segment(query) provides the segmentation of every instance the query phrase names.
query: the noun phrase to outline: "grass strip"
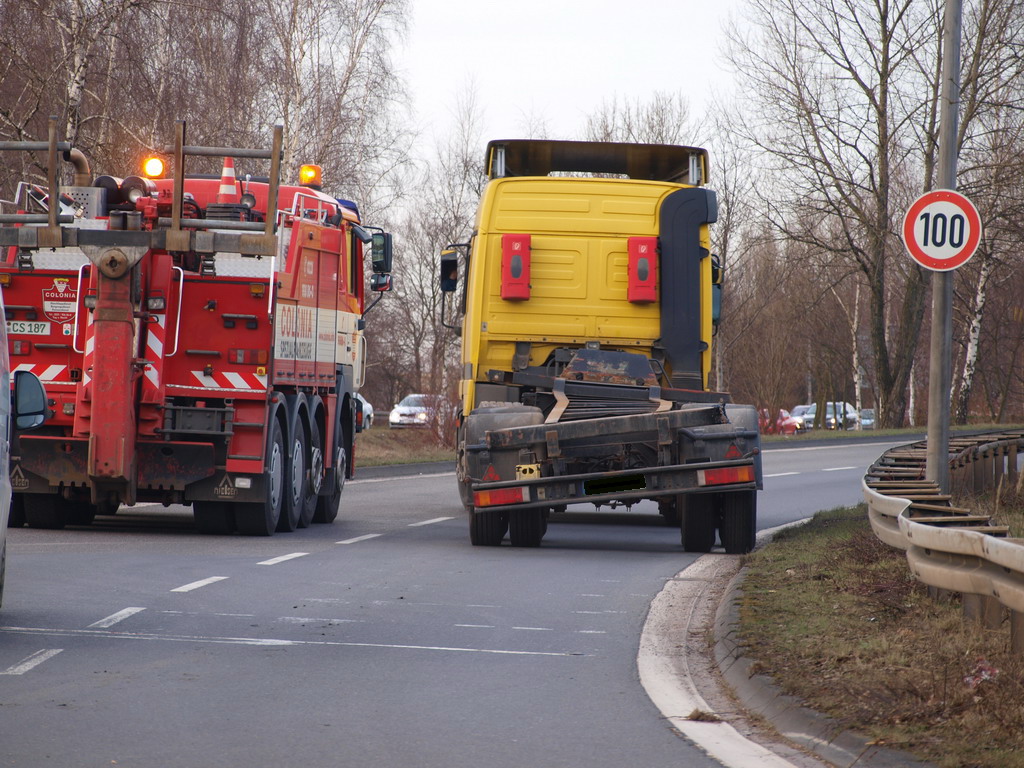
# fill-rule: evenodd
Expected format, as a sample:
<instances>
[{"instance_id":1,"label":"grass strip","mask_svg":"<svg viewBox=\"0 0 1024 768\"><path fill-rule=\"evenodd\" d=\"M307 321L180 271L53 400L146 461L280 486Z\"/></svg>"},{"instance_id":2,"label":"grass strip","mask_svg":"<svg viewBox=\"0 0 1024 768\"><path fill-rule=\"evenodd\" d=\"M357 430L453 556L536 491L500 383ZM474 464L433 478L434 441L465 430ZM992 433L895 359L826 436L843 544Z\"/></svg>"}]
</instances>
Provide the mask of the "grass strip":
<instances>
[{"instance_id":1,"label":"grass strip","mask_svg":"<svg viewBox=\"0 0 1024 768\"><path fill-rule=\"evenodd\" d=\"M936 602L911 575L903 553L880 542L871 531L864 506L819 513L808 524L781 532L771 543L750 555L740 606L740 637L758 672L772 676L783 690L804 700L810 708L834 718L876 742L908 751L945 768L1024 768L1024 660L1009 653L1009 629L985 630L962 620L959 596Z\"/></svg>"}]
</instances>

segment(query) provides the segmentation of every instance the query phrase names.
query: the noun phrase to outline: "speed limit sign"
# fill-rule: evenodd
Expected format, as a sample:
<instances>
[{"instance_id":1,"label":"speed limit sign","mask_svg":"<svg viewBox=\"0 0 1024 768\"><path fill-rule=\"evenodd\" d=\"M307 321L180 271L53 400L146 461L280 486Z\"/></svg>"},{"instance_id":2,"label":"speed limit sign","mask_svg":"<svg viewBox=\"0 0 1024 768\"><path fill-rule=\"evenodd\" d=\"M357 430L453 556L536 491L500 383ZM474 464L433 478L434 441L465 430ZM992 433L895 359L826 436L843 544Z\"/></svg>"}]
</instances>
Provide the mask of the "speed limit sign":
<instances>
[{"instance_id":1,"label":"speed limit sign","mask_svg":"<svg viewBox=\"0 0 1024 768\"><path fill-rule=\"evenodd\" d=\"M947 271L955 269L967 262L974 253L980 241L982 230L979 213L969 199L955 191L942 189L922 194L909 208L903 222L902 234L905 245L912 258L922 266L935 271Z\"/></svg>"}]
</instances>

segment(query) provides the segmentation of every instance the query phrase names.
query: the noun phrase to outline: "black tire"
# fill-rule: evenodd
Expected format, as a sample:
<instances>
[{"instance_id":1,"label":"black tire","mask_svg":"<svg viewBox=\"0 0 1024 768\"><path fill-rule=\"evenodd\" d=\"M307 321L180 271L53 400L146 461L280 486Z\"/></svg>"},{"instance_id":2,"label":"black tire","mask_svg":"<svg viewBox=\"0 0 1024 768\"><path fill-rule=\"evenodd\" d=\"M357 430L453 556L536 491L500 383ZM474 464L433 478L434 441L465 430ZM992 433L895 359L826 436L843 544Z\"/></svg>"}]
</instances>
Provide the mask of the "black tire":
<instances>
[{"instance_id":1,"label":"black tire","mask_svg":"<svg viewBox=\"0 0 1024 768\"><path fill-rule=\"evenodd\" d=\"M196 500L193 504L193 509L196 526L201 533L209 535L225 535L233 533L236 526L233 506L230 502L202 501Z\"/></svg>"},{"instance_id":2,"label":"black tire","mask_svg":"<svg viewBox=\"0 0 1024 768\"><path fill-rule=\"evenodd\" d=\"M279 532L292 532L298 527L307 495L308 482L307 467L307 453L308 449L306 433L300 417L297 412L295 422L290 425L291 442L285 465L285 481L281 512L276 529Z\"/></svg>"},{"instance_id":3,"label":"black tire","mask_svg":"<svg viewBox=\"0 0 1024 768\"><path fill-rule=\"evenodd\" d=\"M509 517L507 513L492 511L483 511L481 512L470 512L470 538L472 546L499 546L509 528Z\"/></svg>"},{"instance_id":4,"label":"black tire","mask_svg":"<svg viewBox=\"0 0 1024 768\"><path fill-rule=\"evenodd\" d=\"M546 530L545 510L537 508L518 510L509 513L509 535L512 546L517 547L539 547Z\"/></svg>"},{"instance_id":5,"label":"black tire","mask_svg":"<svg viewBox=\"0 0 1024 768\"><path fill-rule=\"evenodd\" d=\"M25 519L29 527L37 529L63 529L68 521L68 509L62 498L54 494L23 494L23 503Z\"/></svg>"},{"instance_id":6,"label":"black tire","mask_svg":"<svg viewBox=\"0 0 1024 768\"><path fill-rule=\"evenodd\" d=\"M672 527L680 526L681 522L679 510L676 503L676 499L672 497L662 497L658 499L659 512L662 517L665 524Z\"/></svg>"},{"instance_id":7,"label":"black tire","mask_svg":"<svg viewBox=\"0 0 1024 768\"><path fill-rule=\"evenodd\" d=\"M24 494L14 494L12 498L9 515L8 524L8 528L21 528L26 524L26 520L24 510Z\"/></svg>"},{"instance_id":8,"label":"black tire","mask_svg":"<svg viewBox=\"0 0 1024 768\"><path fill-rule=\"evenodd\" d=\"M709 494L681 494L676 497L676 506L680 516L681 543L685 551L704 553L710 552L715 542L716 518L713 495Z\"/></svg>"},{"instance_id":9,"label":"black tire","mask_svg":"<svg viewBox=\"0 0 1024 768\"><path fill-rule=\"evenodd\" d=\"M67 523L71 525L82 526L87 526L92 524L97 513L97 506L85 501L65 501L66 510Z\"/></svg>"},{"instance_id":10,"label":"black tire","mask_svg":"<svg viewBox=\"0 0 1024 768\"><path fill-rule=\"evenodd\" d=\"M746 554L754 548L756 537L756 490L721 493L719 529L722 545L727 554Z\"/></svg>"},{"instance_id":11,"label":"black tire","mask_svg":"<svg viewBox=\"0 0 1024 768\"><path fill-rule=\"evenodd\" d=\"M280 422L276 417L272 417L270 425L266 450L264 482L264 499L256 503L239 503L234 505L236 526L239 532L244 535L261 536L271 536L275 531L280 518L284 493L286 451L283 433Z\"/></svg>"},{"instance_id":12,"label":"black tire","mask_svg":"<svg viewBox=\"0 0 1024 768\"><path fill-rule=\"evenodd\" d=\"M339 512L341 496L346 479L348 458L347 443L343 430L339 429L335 434L333 453L334 460L332 468L326 474L326 480L330 485L330 492L317 497L316 509L311 522L321 524L328 524L334 522Z\"/></svg>"},{"instance_id":13,"label":"black tire","mask_svg":"<svg viewBox=\"0 0 1024 768\"><path fill-rule=\"evenodd\" d=\"M322 446L323 442L321 432L315 417L310 425L308 478L306 488L306 493L298 523L299 528L307 528L313 520L317 509L319 496L324 480L324 459Z\"/></svg>"}]
</instances>

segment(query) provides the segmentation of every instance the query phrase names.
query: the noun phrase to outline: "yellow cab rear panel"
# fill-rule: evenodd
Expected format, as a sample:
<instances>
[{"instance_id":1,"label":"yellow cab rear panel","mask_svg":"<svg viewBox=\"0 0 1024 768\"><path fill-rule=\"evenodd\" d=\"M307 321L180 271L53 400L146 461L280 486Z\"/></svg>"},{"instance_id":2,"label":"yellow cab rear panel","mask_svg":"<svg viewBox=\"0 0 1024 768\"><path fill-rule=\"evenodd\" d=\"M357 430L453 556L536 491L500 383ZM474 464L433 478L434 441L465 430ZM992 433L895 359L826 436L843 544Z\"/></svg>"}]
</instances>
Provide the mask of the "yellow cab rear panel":
<instances>
[{"instance_id":1,"label":"yellow cab rear panel","mask_svg":"<svg viewBox=\"0 0 1024 768\"><path fill-rule=\"evenodd\" d=\"M650 498L668 519L681 518L684 548L707 552L719 529L726 552L748 551L754 542L754 493L761 483L756 411L752 406L733 406L725 393L708 391L715 295L720 273L710 247L708 226L717 218L716 197L706 187L708 160L704 149L677 146L586 142L509 140L490 142L487 151L488 183L483 193L472 238L464 253L461 414L457 453L459 489L469 515L472 543L497 546L507 531L514 546L539 546L550 515L576 503L628 505ZM454 262L442 260L442 286L453 291Z\"/></svg>"}]
</instances>

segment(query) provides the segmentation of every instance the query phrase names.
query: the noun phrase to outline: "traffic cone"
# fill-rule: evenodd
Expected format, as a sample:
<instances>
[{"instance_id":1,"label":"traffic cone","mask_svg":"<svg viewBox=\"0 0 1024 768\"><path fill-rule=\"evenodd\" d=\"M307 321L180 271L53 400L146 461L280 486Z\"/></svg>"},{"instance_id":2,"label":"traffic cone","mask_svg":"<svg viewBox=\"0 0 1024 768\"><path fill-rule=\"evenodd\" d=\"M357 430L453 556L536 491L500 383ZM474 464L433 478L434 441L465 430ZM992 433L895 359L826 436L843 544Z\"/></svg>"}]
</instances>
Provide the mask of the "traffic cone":
<instances>
[{"instance_id":1,"label":"traffic cone","mask_svg":"<svg viewBox=\"0 0 1024 768\"><path fill-rule=\"evenodd\" d=\"M216 198L216 203L239 203L239 195L235 177L233 157L225 157L222 172L219 189Z\"/></svg>"}]
</instances>

